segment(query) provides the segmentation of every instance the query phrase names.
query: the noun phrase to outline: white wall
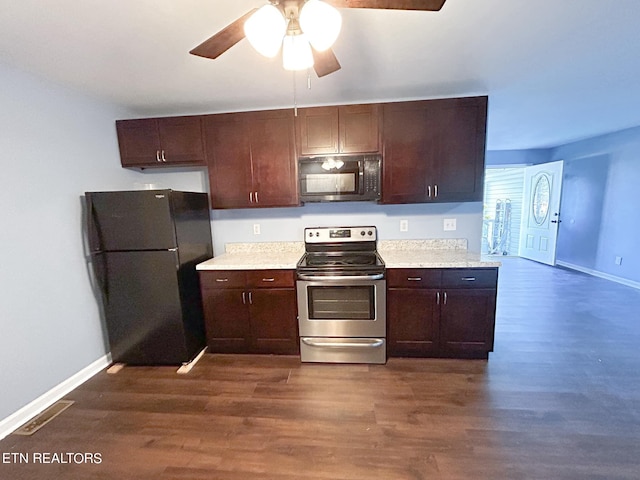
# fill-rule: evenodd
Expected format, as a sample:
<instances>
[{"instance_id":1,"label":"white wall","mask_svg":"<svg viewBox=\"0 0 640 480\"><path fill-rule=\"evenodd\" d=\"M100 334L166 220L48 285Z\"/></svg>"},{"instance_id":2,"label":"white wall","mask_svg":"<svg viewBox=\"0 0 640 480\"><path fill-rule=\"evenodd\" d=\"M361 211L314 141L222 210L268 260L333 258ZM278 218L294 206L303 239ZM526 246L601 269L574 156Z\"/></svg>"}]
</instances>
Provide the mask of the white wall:
<instances>
[{"instance_id":1,"label":"white wall","mask_svg":"<svg viewBox=\"0 0 640 480\"><path fill-rule=\"evenodd\" d=\"M106 353L100 310L91 290L83 247L81 221L81 195L88 190L131 189L142 183L156 183L175 189L204 190L203 172L194 171L166 174L156 173L144 174L120 168L114 120L127 117L127 112L112 105L71 92L0 63L0 146L2 169L0 176L0 342L0 421L101 357Z\"/></svg>"}]
</instances>

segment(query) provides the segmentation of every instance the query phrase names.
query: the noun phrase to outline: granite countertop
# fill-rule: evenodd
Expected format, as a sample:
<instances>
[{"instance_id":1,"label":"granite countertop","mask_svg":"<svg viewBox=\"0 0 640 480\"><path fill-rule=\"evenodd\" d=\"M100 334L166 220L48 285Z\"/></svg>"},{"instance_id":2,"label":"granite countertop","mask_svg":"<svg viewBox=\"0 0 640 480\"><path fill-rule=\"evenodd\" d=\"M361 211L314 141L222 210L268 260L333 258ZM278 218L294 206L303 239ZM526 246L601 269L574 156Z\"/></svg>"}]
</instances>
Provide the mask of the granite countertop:
<instances>
[{"instance_id":1,"label":"granite countertop","mask_svg":"<svg viewBox=\"0 0 640 480\"><path fill-rule=\"evenodd\" d=\"M469 268L498 267L502 264L491 256L483 256L478 253L467 251L467 239L431 239L429 240L395 240L379 241L377 247L380 255L384 261L387 268ZM225 253L208 260L197 265L196 270L241 270L264 269L295 269L298 261L304 253L304 242L260 242L258 243L233 243L225 245Z\"/></svg>"},{"instance_id":2,"label":"granite countertop","mask_svg":"<svg viewBox=\"0 0 640 480\"><path fill-rule=\"evenodd\" d=\"M233 243L225 245L225 253L214 257L197 265L196 270L242 270L275 269L295 269L298 261L304 253L304 242L260 242L258 243Z\"/></svg>"},{"instance_id":3,"label":"granite countertop","mask_svg":"<svg viewBox=\"0 0 640 480\"><path fill-rule=\"evenodd\" d=\"M475 252L467 251L467 239L431 239L429 240L401 240L379 241L377 248L380 255L384 261L386 268L477 268L498 267L502 264L490 256L485 256Z\"/></svg>"}]
</instances>

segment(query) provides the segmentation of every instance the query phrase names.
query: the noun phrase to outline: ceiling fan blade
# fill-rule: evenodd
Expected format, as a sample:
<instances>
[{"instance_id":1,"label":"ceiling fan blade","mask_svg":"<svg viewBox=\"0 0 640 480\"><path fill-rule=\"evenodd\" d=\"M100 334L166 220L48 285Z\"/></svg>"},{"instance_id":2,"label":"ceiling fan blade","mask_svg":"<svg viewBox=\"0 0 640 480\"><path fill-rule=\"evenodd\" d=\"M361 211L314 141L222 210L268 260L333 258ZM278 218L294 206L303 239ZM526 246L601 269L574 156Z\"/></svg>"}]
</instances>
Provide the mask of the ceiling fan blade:
<instances>
[{"instance_id":1,"label":"ceiling fan blade","mask_svg":"<svg viewBox=\"0 0 640 480\"><path fill-rule=\"evenodd\" d=\"M446 0L324 0L328 3L337 8L358 8L381 9L415 10L432 11L439 11L442 7Z\"/></svg>"},{"instance_id":2,"label":"ceiling fan blade","mask_svg":"<svg viewBox=\"0 0 640 480\"><path fill-rule=\"evenodd\" d=\"M313 57L314 61L314 69L318 77L322 77L339 70L341 66L336 57L332 49L328 49L322 52L317 51L312 48Z\"/></svg>"},{"instance_id":3,"label":"ceiling fan blade","mask_svg":"<svg viewBox=\"0 0 640 480\"><path fill-rule=\"evenodd\" d=\"M244 28L244 23L257 9L255 8L250 11L193 49L189 53L195 55L212 59L216 58L236 44L245 37Z\"/></svg>"}]
</instances>

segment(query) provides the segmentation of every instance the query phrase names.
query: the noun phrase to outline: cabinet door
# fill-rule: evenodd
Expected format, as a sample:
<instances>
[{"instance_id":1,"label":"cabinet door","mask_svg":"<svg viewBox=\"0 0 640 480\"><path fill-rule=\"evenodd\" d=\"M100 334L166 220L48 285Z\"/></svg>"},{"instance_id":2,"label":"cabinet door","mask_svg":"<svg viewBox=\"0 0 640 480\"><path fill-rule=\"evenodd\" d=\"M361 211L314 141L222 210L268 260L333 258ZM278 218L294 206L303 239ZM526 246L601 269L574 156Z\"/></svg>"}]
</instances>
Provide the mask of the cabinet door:
<instances>
[{"instance_id":1,"label":"cabinet door","mask_svg":"<svg viewBox=\"0 0 640 480\"><path fill-rule=\"evenodd\" d=\"M440 329L440 342L443 352L449 356L465 357L463 356L487 358L489 352L493 350L493 344L496 298L496 289L448 289L443 292L443 301L441 306Z\"/></svg>"},{"instance_id":2,"label":"cabinet door","mask_svg":"<svg viewBox=\"0 0 640 480\"><path fill-rule=\"evenodd\" d=\"M366 104L364 105L350 105L338 107L339 115L339 149L340 153L359 153L380 152L380 128L379 123L381 118L380 111L380 106L376 104Z\"/></svg>"},{"instance_id":3,"label":"cabinet door","mask_svg":"<svg viewBox=\"0 0 640 480\"><path fill-rule=\"evenodd\" d=\"M157 123L157 119L138 119L134 120L120 120L116 121L116 127L119 145L121 160L122 167L137 167L158 164L161 160L160 156L161 150L160 140Z\"/></svg>"},{"instance_id":4,"label":"cabinet door","mask_svg":"<svg viewBox=\"0 0 640 480\"><path fill-rule=\"evenodd\" d=\"M242 208L250 206L251 179L250 172L250 148L245 129L242 114L223 114L204 117L205 135L212 208Z\"/></svg>"},{"instance_id":5,"label":"cabinet door","mask_svg":"<svg viewBox=\"0 0 640 480\"><path fill-rule=\"evenodd\" d=\"M315 108L306 108L298 109L298 115L296 119L296 123L298 128L299 146L301 155L314 155L339 153L339 116L337 107L317 107Z\"/></svg>"},{"instance_id":6,"label":"cabinet door","mask_svg":"<svg viewBox=\"0 0 640 480\"><path fill-rule=\"evenodd\" d=\"M161 149L161 159L167 165L172 164L205 165L205 160L202 123L202 118L198 116L185 116L183 117L170 117L158 119L158 127Z\"/></svg>"},{"instance_id":7,"label":"cabinet door","mask_svg":"<svg viewBox=\"0 0 640 480\"><path fill-rule=\"evenodd\" d=\"M294 137L294 119L292 110L280 110L246 114L245 119L245 128L249 132L252 181L251 190L253 194L250 198L253 202L251 206L258 207L295 206L299 204L297 189L297 181Z\"/></svg>"},{"instance_id":8,"label":"cabinet door","mask_svg":"<svg viewBox=\"0 0 640 480\"><path fill-rule=\"evenodd\" d=\"M205 161L202 122L200 116L185 116L181 117L173 117L127 120L116 121L122 167L156 167L182 165L204 165Z\"/></svg>"},{"instance_id":9,"label":"cabinet door","mask_svg":"<svg viewBox=\"0 0 640 480\"><path fill-rule=\"evenodd\" d=\"M299 142L301 155L315 155L345 153L367 153L380 151L380 114L381 108L379 104L363 104L361 105L350 105L299 109L297 120Z\"/></svg>"},{"instance_id":10,"label":"cabinet door","mask_svg":"<svg viewBox=\"0 0 640 480\"><path fill-rule=\"evenodd\" d=\"M487 97L462 98L385 104L383 118L383 203L457 202L482 200L486 133Z\"/></svg>"},{"instance_id":11,"label":"cabinet door","mask_svg":"<svg viewBox=\"0 0 640 480\"><path fill-rule=\"evenodd\" d=\"M438 299L439 291L435 289L421 289L393 288L388 290L387 302L388 342L389 355L396 356L428 357L436 353L438 349L439 325L439 310Z\"/></svg>"},{"instance_id":12,"label":"cabinet door","mask_svg":"<svg viewBox=\"0 0 640 480\"><path fill-rule=\"evenodd\" d=\"M437 171L432 201L444 202L482 201L485 155L487 104L487 97L475 97L471 98L451 99L434 101L438 120L437 125L437 144L436 165Z\"/></svg>"},{"instance_id":13,"label":"cabinet door","mask_svg":"<svg viewBox=\"0 0 640 480\"><path fill-rule=\"evenodd\" d=\"M435 117L429 109L427 102L390 103L384 106L383 121L383 173L382 202L389 204L414 203L430 201L430 186L434 183L436 171L435 166L435 160L437 148L437 123Z\"/></svg>"},{"instance_id":14,"label":"cabinet door","mask_svg":"<svg viewBox=\"0 0 640 480\"><path fill-rule=\"evenodd\" d=\"M249 310L247 304L247 293L242 289L203 289L203 303L207 341L210 351L214 353L245 353L250 351L250 333Z\"/></svg>"},{"instance_id":15,"label":"cabinet door","mask_svg":"<svg viewBox=\"0 0 640 480\"><path fill-rule=\"evenodd\" d=\"M295 289L253 289L251 293L250 305L251 327L251 350L256 353L283 354L299 354L299 349L297 329L297 313Z\"/></svg>"}]
</instances>

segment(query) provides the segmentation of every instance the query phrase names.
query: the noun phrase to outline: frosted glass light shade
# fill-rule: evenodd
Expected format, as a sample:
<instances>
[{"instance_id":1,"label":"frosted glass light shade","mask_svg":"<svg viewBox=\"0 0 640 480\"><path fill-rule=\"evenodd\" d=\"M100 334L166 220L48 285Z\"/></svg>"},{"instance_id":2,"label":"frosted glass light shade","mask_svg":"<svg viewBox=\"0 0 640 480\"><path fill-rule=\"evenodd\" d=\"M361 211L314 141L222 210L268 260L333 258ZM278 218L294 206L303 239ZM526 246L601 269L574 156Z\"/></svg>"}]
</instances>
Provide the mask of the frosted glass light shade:
<instances>
[{"instance_id":1,"label":"frosted glass light shade","mask_svg":"<svg viewBox=\"0 0 640 480\"><path fill-rule=\"evenodd\" d=\"M274 57L278 52L282 44L282 40L286 32L286 20L278 8L270 4L260 8L245 21L244 28L245 35L249 42L256 51L266 57Z\"/></svg>"},{"instance_id":2,"label":"frosted glass light shade","mask_svg":"<svg viewBox=\"0 0 640 480\"><path fill-rule=\"evenodd\" d=\"M287 34L284 39L282 47L283 49L283 66L285 70L302 70L312 67L314 63L311 47L305 34L296 34L298 35Z\"/></svg>"},{"instance_id":3,"label":"frosted glass light shade","mask_svg":"<svg viewBox=\"0 0 640 480\"><path fill-rule=\"evenodd\" d=\"M342 21L341 16L338 10L332 6L319 0L308 0L302 7L299 16L300 26L302 30L308 37L309 41L316 51L325 51L332 46L340 33Z\"/></svg>"}]
</instances>

